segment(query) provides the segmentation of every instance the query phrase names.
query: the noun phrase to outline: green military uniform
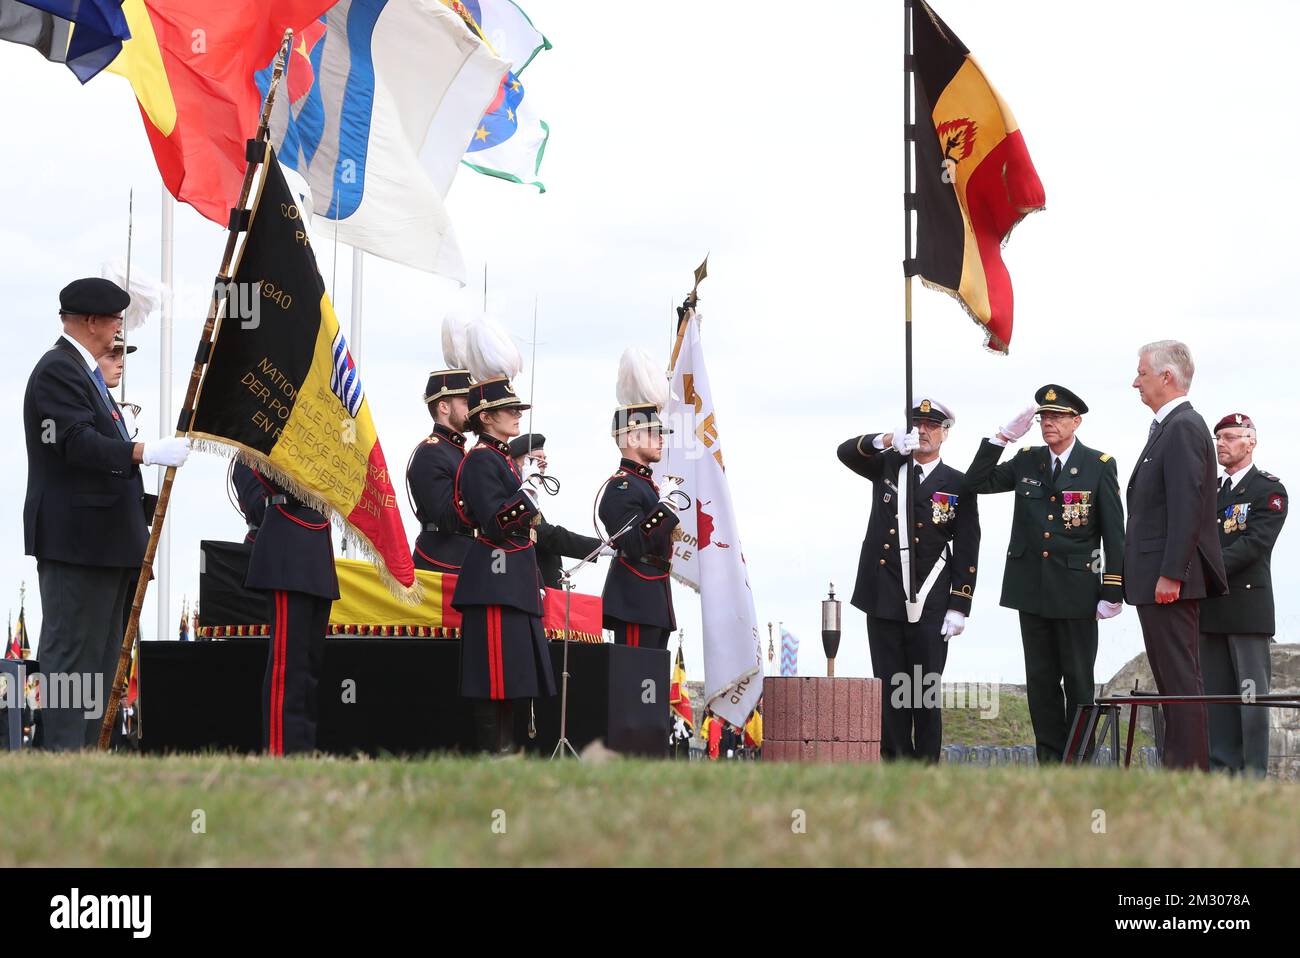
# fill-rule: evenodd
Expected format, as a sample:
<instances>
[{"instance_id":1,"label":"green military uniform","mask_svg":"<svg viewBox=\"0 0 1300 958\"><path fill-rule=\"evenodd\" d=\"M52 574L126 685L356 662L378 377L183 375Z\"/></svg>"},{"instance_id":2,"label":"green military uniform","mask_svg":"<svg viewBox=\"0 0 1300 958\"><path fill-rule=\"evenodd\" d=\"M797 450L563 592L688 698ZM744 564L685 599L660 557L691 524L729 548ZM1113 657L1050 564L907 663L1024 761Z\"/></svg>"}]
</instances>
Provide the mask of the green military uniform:
<instances>
[{"instance_id":1,"label":"green military uniform","mask_svg":"<svg viewBox=\"0 0 1300 958\"><path fill-rule=\"evenodd\" d=\"M1271 554L1287 514L1287 492L1280 479L1251 465L1231 486L1221 481L1217 502L1220 543L1230 593L1200 601L1200 658L1206 694L1268 694L1271 680L1270 643L1275 632L1274 597L1271 580ZM1267 774L1269 743L1269 709L1257 706L1211 706L1208 710L1210 768L1248 772L1261 777ZM1228 427L1254 429L1249 417L1235 413L1216 424L1215 433Z\"/></svg>"},{"instance_id":2,"label":"green military uniform","mask_svg":"<svg viewBox=\"0 0 1300 958\"><path fill-rule=\"evenodd\" d=\"M985 439L965 476L970 489L979 494L1013 492L1016 500L1001 593L1001 606L1019 610L1025 661L1028 699L1040 763L1061 761L1070 724L1078 706L1093 702L1095 661L1098 642L1098 601L1123 602L1124 523L1114 458L1075 441L1057 470L1048 446L1025 446L1009 462L998 464L1004 447ZM1037 391L1039 412L1085 413L1088 407L1069 390L1052 384Z\"/></svg>"}]
</instances>

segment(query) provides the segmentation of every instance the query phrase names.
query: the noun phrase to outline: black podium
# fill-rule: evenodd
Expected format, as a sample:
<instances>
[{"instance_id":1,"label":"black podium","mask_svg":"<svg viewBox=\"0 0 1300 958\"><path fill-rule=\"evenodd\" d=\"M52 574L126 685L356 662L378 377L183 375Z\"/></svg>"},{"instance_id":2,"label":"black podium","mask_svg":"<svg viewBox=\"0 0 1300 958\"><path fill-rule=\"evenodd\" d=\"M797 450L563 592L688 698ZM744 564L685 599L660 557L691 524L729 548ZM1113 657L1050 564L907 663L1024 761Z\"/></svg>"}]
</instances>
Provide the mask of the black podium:
<instances>
[{"instance_id":1,"label":"black podium","mask_svg":"<svg viewBox=\"0 0 1300 958\"><path fill-rule=\"evenodd\" d=\"M326 640L319 697L318 747L326 753L415 755L429 752L473 750L474 738L470 704L458 695L460 640L444 639L335 637ZM251 637L204 642L144 641L139 646L139 706L141 746L148 753L211 750L257 752L261 742L261 692L269 639ZM599 738L616 753L661 757L668 753L670 660L666 651L571 642L568 737L577 750ZM516 709L517 739L530 751L550 756L559 736L560 696L535 702L537 737L527 738L528 708ZM552 642L550 648L557 687L561 684L564 643Z\"/></svg>"}]
</instances>

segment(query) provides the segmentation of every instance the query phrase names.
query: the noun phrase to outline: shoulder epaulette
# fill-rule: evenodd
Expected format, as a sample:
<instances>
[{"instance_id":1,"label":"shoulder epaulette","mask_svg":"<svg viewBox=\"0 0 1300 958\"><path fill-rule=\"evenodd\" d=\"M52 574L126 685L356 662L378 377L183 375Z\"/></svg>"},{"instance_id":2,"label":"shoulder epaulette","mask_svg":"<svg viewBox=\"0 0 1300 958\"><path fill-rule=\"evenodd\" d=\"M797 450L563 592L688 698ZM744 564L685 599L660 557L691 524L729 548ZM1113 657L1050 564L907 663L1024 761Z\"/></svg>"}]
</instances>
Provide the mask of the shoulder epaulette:
<instances>
[{"instance_id":1,"label":"shoulder epaulette","mask_svg":"<svg viewBox=\"0 0 1300 958\"><path fill-rule=\"evenodd\" d=\"M1102 453L1099 458L1101 462L1106 462L1110 461L1112 457L1108 454Z\"/></svg>"},{"instance_id":2,"label":"shoulder epaulette","mask_svg":"<svg viewBox=\"0 0 1300 958\"><path fill-rule=\"evenodd\" d=\"M1020 452L1028 452L1033 449L1033 445L1026 445L1021 448Z\"/></svg>"},{"instance_id":3,"label":"shoulder epaulette","mask_svg":"<svg viewBox=\"0 0 1300 958\"><path fill-rule=\"evenodd\" d=\"M1261 470L1260 473L1264 478L1270 481L1279 483L1281 482L1280 478L1275 475Z\"/></svg>"}]
</instances>

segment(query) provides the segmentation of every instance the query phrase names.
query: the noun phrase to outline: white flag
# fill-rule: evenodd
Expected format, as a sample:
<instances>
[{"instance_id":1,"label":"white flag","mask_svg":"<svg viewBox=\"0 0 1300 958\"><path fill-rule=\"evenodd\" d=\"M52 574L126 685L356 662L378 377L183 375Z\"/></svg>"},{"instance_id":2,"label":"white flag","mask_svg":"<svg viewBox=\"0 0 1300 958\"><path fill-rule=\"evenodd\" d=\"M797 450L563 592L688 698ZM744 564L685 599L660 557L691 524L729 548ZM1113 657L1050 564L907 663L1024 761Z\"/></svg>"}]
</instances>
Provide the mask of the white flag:
<instances>
[{"instance_id":1,"label":"white flag","mask_svg":"<svg viewBox=\"0 0 1300 958\"><path fill-rule=\"evenodd\" d=\"M277 97L271 119L271 138L282 164L301 173L310 185L315 207L314 223L326 243L333 238L387 259L465 283L465 267L437 186L428 171L454 169L482 114L498 92L508 64L493 56L457 15L436 0L340 0L327 12L325 33L308 53L310 87L300 97Z\"/></svg>"},{"instance_id":2,"label":"white flag","mask_svg":"<svg viewBox=\"0 0 1300 958\"><path fill-rule=\"evenodd\" d=\"M675 433L665 437L665 455L655 470L658 476L673 475L684 478L683 490L692 497L692 507L680 514L680 524L674 535L673 576L701 594L706 705L735 727L743 727L760 699L763 679L761 642L753 598L725 472L722 443L699 335L699 314L689 320L672 378L671 399L661 418Z\"/></svg>"}]
</instances>

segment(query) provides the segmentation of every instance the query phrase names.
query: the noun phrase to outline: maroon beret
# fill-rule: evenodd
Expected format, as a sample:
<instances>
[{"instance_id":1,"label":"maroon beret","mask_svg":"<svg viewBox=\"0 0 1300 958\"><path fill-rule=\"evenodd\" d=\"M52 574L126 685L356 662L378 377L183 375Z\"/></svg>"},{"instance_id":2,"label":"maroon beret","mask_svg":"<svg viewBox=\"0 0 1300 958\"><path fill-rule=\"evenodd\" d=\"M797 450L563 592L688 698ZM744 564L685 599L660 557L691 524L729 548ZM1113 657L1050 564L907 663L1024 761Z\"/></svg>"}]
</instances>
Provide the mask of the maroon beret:
<instances>
[{"instance_id":1,"label":"maroon beret","mask_svg":"<svg viewBox=\"0 0 1300 958\"><path fill-rule=\"evenodd\" d=\"M1224 416L1215 426L1212 433L1216 434L1221 430L1227 428L1247 428L1254 429L1255 425L1248 415L1241 413L1235 413Z\"/></svg>"}]
</instances>

